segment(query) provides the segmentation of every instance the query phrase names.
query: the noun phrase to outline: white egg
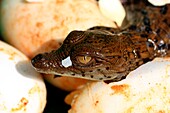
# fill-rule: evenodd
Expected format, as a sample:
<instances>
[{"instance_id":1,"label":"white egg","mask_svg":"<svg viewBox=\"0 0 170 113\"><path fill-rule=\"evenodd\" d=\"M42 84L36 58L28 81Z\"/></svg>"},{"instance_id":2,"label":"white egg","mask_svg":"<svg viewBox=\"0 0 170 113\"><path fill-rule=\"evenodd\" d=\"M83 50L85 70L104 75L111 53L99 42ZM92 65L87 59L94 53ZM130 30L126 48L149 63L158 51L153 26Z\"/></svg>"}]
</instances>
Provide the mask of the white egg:
<instances>
[{"instance_id":1,"label":"white egg","mask_svg":"<svg viewBox=\"0 0 170 113\"><path fill-rule=\"evenodd\" d=\"M156 6L161 6L167 4L169 4L170 2L170 0L148 0L149 2Z\"/></svg>"},{"instance_id":2,"label":"white egg","mask_svg":"<svg viewBox=\"0 0 170 113\"><path fill-rule=\"evenodd\" d=\"M107 84L103 82L90 83L85 86L82 90L77 93L80 93L76 95L72 101L71 106L71 110L70 108L69 113L124 113L169 113L170 111L170 58L158 58L153 61L145 64L141 66L135 70L130 73L129 74L126 79L123 80L118 82L114 82Z\"/></svg>"},{"instance_id":3,"label":"white egg","mask_svg":"<svg viewBox=\"0 0 170 113\"><path fill-rule=\"evenodd\" d=\"M43 80L41 76L41 75L34 71L34 70L31 66L30 61L27 57L17 50L11 46L1 41L0 42L0 112L3 113L42 113L46 104L46 88Z\"/></svg>"}]
</instances>

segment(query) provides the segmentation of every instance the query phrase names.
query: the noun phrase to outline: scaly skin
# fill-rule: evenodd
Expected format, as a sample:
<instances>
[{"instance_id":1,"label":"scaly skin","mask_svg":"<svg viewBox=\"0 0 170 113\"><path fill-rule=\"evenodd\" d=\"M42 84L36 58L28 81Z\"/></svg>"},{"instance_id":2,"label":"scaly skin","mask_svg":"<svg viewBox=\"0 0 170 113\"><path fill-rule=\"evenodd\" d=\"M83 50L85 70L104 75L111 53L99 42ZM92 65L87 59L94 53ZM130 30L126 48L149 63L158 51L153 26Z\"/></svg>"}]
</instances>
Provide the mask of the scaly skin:
<instances>
[{"instance_id":1,"label":"scaly skin","mask_svg":"<svg viewBox=\"0 0 170 113\"><path fill-rule=\"evenodd\" d=\"M127 76L126 75L130 72L137 68L141 65L147 62L152 60L156 57L166 57L170 55L169 49L170 41L170 5L159 7L155 7L147 4L143 2L139 2L128 5L128 2L125 6L127 13L126 23L121 27L117 29L101 26L94 27L89 29L85 31L73 31L68 35L60 48L49 53L40 54L36 56L32 59L32 64L35 69L39 72L43 73L59 75L64 76L75 77L93 80L110 80L117 81ZM65 58L70 58L71 64L66 66L63 62Z\"/></svg>"}]
</instances>

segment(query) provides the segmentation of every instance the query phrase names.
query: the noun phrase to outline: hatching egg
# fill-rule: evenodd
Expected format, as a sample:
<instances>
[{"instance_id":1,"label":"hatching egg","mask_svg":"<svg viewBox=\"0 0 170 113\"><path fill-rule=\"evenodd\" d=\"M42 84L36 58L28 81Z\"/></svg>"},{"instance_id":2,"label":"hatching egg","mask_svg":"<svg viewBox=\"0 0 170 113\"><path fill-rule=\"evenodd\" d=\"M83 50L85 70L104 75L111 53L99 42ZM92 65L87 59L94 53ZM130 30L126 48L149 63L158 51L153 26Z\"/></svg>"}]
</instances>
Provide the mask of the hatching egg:
<instances>
[{"instance_id":1,"label":"hatching egg","mask_svg":"<svg viewBox=\"0 0 170 113\"><path fill-rule=\"evenodd\" d=\"M141 66L127 75L127 78L121 81L117 82L112 82L108 84L101 82L90 83L88 84L82 89L74 93L74 92L67 96L66 100L71 103L71 108L68 113L100 113L98 112L105 113L161 113L159 112L169 113L170 111L170 94L170 58L156 58L156 59ZM72 96L73 98L71 102L71 100Z\"/></svg>"}]
</instances>

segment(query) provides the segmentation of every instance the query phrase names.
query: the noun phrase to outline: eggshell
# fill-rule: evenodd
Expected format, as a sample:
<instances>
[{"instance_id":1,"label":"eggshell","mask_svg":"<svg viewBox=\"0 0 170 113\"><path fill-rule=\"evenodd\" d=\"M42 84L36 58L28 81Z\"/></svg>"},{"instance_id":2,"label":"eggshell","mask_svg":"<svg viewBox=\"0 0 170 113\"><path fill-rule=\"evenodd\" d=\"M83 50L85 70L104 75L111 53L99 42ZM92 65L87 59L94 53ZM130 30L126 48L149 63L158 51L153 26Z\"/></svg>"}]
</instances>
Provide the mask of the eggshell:
<instances>
[{"instance_id":1,"label":"eggshell","mask_svg":"<svg viewBox=\"0 0 170 113\"><path fill-rule=\"evenodd\" d=\"M24 1L20 0L3 0L0 6L1 12L0 11L1 21L1 27L3 36L6 41L14 46L31 58L38 53L58 48L60 43L61 43L71 30L85 30L93 26L100 25L115 27L114 21L108 19L102 15L97 4L97 0L64 0L66 1L58 0L45 0L41 2L29 2L25 0Z\"/></svg>"},{"instance_id":2,"label":"eggshell","mask_svg":"<svg viewBox=\"0 0 170 113\"><path fill-rule=\"evenodd\" d=\"M169 4L170 2L170 0L148 0L149 2L156 6L161 6L167 4Z\"/></svg>"},{"instance_id":3,"label":"eggshell","mask_svg":"<svg viewBox=\"0 0 170 113\"><path fill-rule=\"evenodd\" d=\"M124 7L122 5L120 0L106 0L108 1L104 0L99 0L99 6L100 10L104 16L105 16L109 19L113 21L115 21L118 26L121 26L126 14Z\"/></svg>"},{"instance_id":4,"label":"eggshell","mask_svg":"<svg viewBox=\"0 0 170 113\"><path fill-rule=\"evenodd\" d=\"M71 108L68 113L169 113L170 111L170 58L157 58L155 60L145 64L133 71L128 75L126 79L123 80L118 82L114 82L107 84L103 82L90 83L77 94L74 97L71 104Z\"/></svg>"},{"instance_id":5,"label":"eggshell","mask_svg":"<svg viewBox=\"0 0 170 113\"><path fill-rule=\"evenodd\" d=\"M3 113L42 113L46 104L46 88L43 80L41 76L41 75L34 71L30 64L30 60L24 55L20 52L12 47L1 41L0 42L0 112Z\"/></svg>"},{"instance_id":6,"label":"eggshell","mask_svg":"<svg viewBox=\"0 0 170 113\"><path fill-rule=\"evenodd\" d=\"M83 79L76 78L70 77L54 77L54 75L52 75L44 74L43 77L44 75L44 79L53 85L63 90L68 91L72 91L76 89L78 89L85 85L86 83L91 82L91 81Z\"/></svg>"}]
</instances>

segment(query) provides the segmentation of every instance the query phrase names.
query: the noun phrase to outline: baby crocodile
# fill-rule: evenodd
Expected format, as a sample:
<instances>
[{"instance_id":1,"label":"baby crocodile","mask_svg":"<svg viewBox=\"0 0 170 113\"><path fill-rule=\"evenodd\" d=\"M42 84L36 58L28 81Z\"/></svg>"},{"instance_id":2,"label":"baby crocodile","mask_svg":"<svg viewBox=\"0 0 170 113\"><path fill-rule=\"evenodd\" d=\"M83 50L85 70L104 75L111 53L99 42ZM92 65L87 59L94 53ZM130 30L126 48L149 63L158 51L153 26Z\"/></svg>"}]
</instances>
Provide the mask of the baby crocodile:
<instances>
[{"instance_id":1,"label":"baby crocodile","mask_svg":"<svg viewBox=\"0 0 170 113\"><path fill-rule=\"evenodd\" d=\"M139 2L132 5L128 5L125 8L127 12L126 21L128 20L129 22L123 26L117 29L108 27L101 26L97 26L89 29L85 31L81 31L75 30L69 33L62 45L58 50L54 50L48 53L39 54L33 58L31 62L33 66L37 71L42 73L73 77L88 79L93 80L110 80L117 81L127 76L126 75L130 72L137 68L141 65L147 62L152 60L156 57L166 57L170 55L169 51L170 43L170 5L167 5L159 7L152 6L152 5L145 2Z\"/></svg>"}]
</instances>

